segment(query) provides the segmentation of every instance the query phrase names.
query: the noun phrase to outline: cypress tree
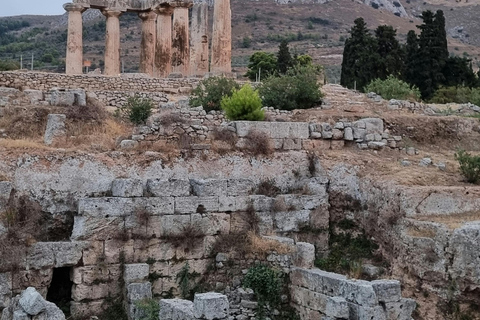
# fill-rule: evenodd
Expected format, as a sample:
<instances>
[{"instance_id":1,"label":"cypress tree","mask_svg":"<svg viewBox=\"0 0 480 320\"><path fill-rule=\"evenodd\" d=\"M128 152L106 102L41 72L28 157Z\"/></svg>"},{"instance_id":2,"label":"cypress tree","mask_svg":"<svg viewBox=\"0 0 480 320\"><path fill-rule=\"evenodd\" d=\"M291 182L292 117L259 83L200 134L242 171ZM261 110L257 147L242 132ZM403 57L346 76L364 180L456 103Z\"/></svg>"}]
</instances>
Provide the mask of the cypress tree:
<instances>
[{"instance_id":1,"label":"cypress tree","mask_svg":"<svg viewBox=\"0 0 480 320\"><path fill-rule=\"evenodd\" d=\"M419 81L417 76L420 71L419 68L421 67L419 63L419 42L418 37L414 31L410 30L407 35L407 40L405 48L405 68L403 76L404 80L408 83L412 85L418 86Z\"/></svg>"},{"instance_id":2,"label":"cypress tree","mask_svg":"<svg viewBox=\"0 0 480 320\"><path fill-rule=\"evenodd\" d=\"M402 73L404 66L404 51L396 38L396 30L392 26L382 25L375 30L375 34L377 43L377 51L379 59L376 72L378 78L385 80L390 74L398 78Z\"/></svg>"},{"instance_id":3,"label":"cypress tree","mask_svg":"<svg viewBox=\"0 0 480 320\"><path fill-rule=\"evenodd\" d=\"M293 61L290 52L289 53L288 43L285 39L280 43L279 50L277 53L277 68L279 72L279 73L284 74L288 71L287 70L293 66Z\"/></svg>"},{"instance_id":4,"label":"cypress tree","mask_svg":"<svg viewBox=\"0 0 480 320\"><path fill-rule=\"evenodd\" d=\"M341 75L341 85L350 88L354 88L356 82L356 88L362 90L369 82L377 77L375 64L378 62L377 45L375 39L369 33L363 18L358 18L354 21L354 25L351 29L350 36L346 41L343 56Z\"/></svg>"},{"instance_id":5,"label":"cypress tree","mask_svg":"<svg viewBox=\"0 0 480 320\"><path fill-rule=\"evenodd\" d=\"M472 68L471 61L470 59L459 57L449 57L446 62L443 72L445 79L444 86L457 86L476 87L478 84L478 80Z\"/></svg>"}]
</instances>

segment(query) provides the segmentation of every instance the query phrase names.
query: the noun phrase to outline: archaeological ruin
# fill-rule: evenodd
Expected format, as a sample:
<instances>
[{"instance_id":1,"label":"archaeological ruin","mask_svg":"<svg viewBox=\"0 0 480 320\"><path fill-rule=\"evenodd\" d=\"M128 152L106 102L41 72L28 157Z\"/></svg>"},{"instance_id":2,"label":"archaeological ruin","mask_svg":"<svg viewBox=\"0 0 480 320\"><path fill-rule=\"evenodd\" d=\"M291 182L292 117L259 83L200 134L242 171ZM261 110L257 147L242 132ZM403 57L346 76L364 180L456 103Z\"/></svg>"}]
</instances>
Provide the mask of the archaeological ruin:
<instances>
[{"instance_id":1,"label":"archaeological ruin","mask_svg":"<svg viewBox=\"0 0 480 320\"><path fill-rule=\"evenodd\" d=\"M83 30L82 13L88 9L99 9L106 18L106 24L105 63L104 74L110 76L116 76L120 74L120 36L121 32L119 18L124 12L136 12L142 21L141 49L140 58L140 72L147 74L152 77L165 78L172 74L183 76L203 76L209 72L216 74L229 74L231 70L231 17L230 0L215 1L213 12L213 29L211 51L209 53L208 20L208 5L206 1L196 1L182 0L174 1L152 0L125 0L119 1L97 0L76 0L63 6L68 13L68 28L66 62L66 74L83 74L83 45L82 34ZM190 18L189 12L190 7L192 13Z\"/></svg>"}]
</instances>

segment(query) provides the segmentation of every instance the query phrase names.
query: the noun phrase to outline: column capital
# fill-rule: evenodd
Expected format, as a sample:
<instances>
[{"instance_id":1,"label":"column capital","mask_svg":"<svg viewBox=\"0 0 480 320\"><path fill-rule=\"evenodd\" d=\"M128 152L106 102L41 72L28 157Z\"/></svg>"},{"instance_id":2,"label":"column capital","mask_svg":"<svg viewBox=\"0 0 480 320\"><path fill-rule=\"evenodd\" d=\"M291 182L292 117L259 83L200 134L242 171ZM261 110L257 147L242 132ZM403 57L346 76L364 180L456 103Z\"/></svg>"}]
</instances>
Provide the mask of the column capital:
<instances>
[{"instance_id":1,"label":"column capital","mask_svg":"<svg viewBox=\"0 0 480 320\"><path fill-rule=\"evenodd\" d=\"M151 20L155 20L157 17L157 13L153 11L149 11L145 12L142 12L138 13L138 17L139 16L141 20L146 21Z\"/></svg>"},{"instance_id":2,"label":"column capital","mask_svg":"<svg viewBox=\"0 0 480 320\"><path fill-rule=\"evenodd\" d=\"M104 16L109 17L119 17L123 12L122 10L113 8L108 8L106 9L102 9L101 11Z\"/></svg>"},{"instance_id":3,"label":"column capital","mask_svg":"<svg viewBox=\"0 0 480 320\"><path fill-rule=\"evenodd\" d=\"M154 12L158 14L159 15L172 15L174 11L174 7L169 5L170 4L162 4L154 9Z\"/></svg>"},{"instance_id":4,"label":"column capital","mask_svg":"<svg viewBox=\"0 0 480 320\"><path fill-rule=\"evenodd\" d=\"M183 8L191 8L193 5L193 1L191 0L177 0L170 2L170 5L176 8L178 7Z\"/></svg>"},{"instance_id":5,"label":"column capital","mask_svg":"<svg viewBox=\"0 0 480 320\"><path fill-rule=\"evenodd\" d=\"M63 5L63 8L68 12L83 12L88 9L88 8L83 5L75 3L67 3Z\"/></svg>"}]
</instances>

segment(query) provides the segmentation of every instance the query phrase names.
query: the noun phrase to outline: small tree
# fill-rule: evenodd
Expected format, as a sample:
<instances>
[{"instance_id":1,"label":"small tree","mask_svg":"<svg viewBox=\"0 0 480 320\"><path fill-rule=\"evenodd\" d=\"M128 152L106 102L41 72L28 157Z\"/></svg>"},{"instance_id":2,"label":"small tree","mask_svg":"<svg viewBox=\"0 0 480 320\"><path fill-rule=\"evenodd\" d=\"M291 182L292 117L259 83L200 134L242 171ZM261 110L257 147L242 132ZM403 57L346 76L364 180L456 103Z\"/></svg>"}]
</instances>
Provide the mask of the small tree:
<instances>
[{"instance_id":1,"label":"small tree","mask_svg":"<svg viewBox=\"0 0 480 320\"><path fill-rule=\"evenodd\" d=\"M200 81L199 85L193 90L190 99L190 105L193 107L203 106L204 110L208 112L212 110L221 110L220 103L223 97L232 95L232 91L239 88L238 84L235 80L222 77L210 77L210 78Z\"/></svg>"},{"instance_id":2,"label":"small tree","mask_svg":"<svg viewBox=\"0 0 480 320\"><path fill-rule=\"evenodd\" d=\"M137 95L128 98L126 104L116 110L115 115L120 117L129 119L133 123L138 125L144 123L152 113L153 106L153 102L151 99L143 98Z\"/></svg>"},{"instance_id":3,"label":"small tree","mask_svg":"<svg viewBox=\"0 0 480 320\"><path fill-rule=\"evenodd\" d=\"M274 54L260 51L254 53L249 59L248 72L244 75L253 81L257 80L258 75L261 74L261 79L265 79L272 75L276 72L277 66L277 59Z\"/></svg>"},{"instance_id":4,"label":"small tree","mask_svg":"<svg viewBox=\"0 0 480 320\"><path fill-rule=\"evenodd\" d=\"M284 74L288 71L287 70L293 66L293 60L289 51L288 44L287 40L282 40L282 41L279 46L279 50L277 54L277 66L279 73Z\"/></svg>"},{"instance_id":5,"label":"small tree","mask_svg":"<svg viewBox=\"0 0 480 320\"><path fill-rule=\"evenodd\" d=\"M234 91L231 97L224 97L221 102L221 108L225 111L226 117L230 120L239 120L260 121L264 120L264 112L262 109L262 102L258 93L258 91L254 90L249 84L245 84L240 90Z\"/></svg>"}]
</instances>

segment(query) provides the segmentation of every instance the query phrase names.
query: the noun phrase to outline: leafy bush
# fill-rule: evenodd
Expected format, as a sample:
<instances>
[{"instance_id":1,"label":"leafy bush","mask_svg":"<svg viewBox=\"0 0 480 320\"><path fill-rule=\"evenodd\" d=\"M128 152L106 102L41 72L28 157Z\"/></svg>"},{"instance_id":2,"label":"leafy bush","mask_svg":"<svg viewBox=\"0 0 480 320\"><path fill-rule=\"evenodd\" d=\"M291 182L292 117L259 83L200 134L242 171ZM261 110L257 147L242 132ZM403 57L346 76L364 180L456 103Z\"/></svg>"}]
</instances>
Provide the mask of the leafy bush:
<instances>
[{"instance_id":1,"label":"leafy bush","mask_svg":"<svg viewBox=\"0 0 480 320\"><path fill-rule=\"evenodd\" d=\"M144 299L136 301L135 300L135 305L139 310L140 311L139 320L158 320L159 318L159 310L160 312L159 302L153 299Z\"/></svg>"},{"instance_id":2,"label":"leafy bush","mask_svg":"<svg viewBox=\"0 0 480 320\"><path fill-rule=\"evenodd\" d=\"M275 73L277 69L277 60L276 56L272 53L268 53L260 51L254 53L249 59L248 70L245 76L251 80L256 81L259 73L261 79L266 79Z\"/></svg>"},{"instance_id":3,"label":"leafy bush","mask_svg":"<svg viewBox=\"0 0 480 320\"><path fill-rule=\"evenodd\" d=\"M129 97L126 104L116 110L115 115L118 117L129 119L132 123L137 124L141 124L145 122L152 113L153 105L153 101L150 99L142 98L137 95Z\"/></svg>"},{"instance_id":4,"label":"leafy bush","mask_svg":"<svg viewBox=\"0 0 480 320\"><path fill-rule=\"evenodd\" d=\"M480 89L478 88L472 88L471 91L470 98L470 102L478 106L480 106Z\"/></svg>"},{"instance_id":5,"label":"leafy bush","mask_svg":"<svg viewBox=\"0 0 480 320\"><path fill-rule=\"evenodd\" d=\"M468 182L473 183L478 183L480 179L480 156L474 156L464 150L460 150L455 154L455 158L459 163L461 172L466 178Z\"/></svg>"},{"instance_id":6,"label":"leafy bush","mask_svg":"<svg viewBox=\"0 0 480 320\"><path fill-rule=\"evenodd\" d=\"M190 105L193 107L203 106L205 111L217 110L221 110L220 104L223 97L227 96L231 96L234 89L239 89L239 85L232 79L230 79L223 77L211 77L204 80L200 81L199 85L193 90L190 99Z\"/></svg>"},{"instance_id":7,"label":"leafy bush","mask_svg":"<svg viewBox=\"0 0 480 320\"><path fill-rule=\"evenodd\" d=\"M279 305L281 301L280 297L281 295L283 282L280 272L264 265L257 265L250 268L245 276L243 280L243 286L252 289L254 292L259 305L257 317L260 319L264 319L268 307L273 308Z\"/></svg>"},{"instance_id":8,"label":"leafy bush","mask_svg":"<svg viewBox=\"0 0 480 320\"><path fill-rule=\"evenodd\" d=\"M472 91L469 87L450 87L441 87L435 91L433 96L429 102L442 104L449 103L465 103L469 102L471 97Z\"/></svg>"},{"instance_id":9,"label":"leafy bush","mask_svg":"<svg viewBox=\"0 0 480 320\"><path fill-rule=\"evenodd\" d=\"M257 91L252 88L249 84L245 84L239 91L235 90L231 97L226 96L222 99L221 104L221 108L225 111L226 117L230 120L237 120L260 121L264 120L265 115L262 109L262 102Z\"/></svg>"},{"instance_id":10,"label":"leafy bush","mask_svg":"<svg viewBox=\"0 0 480 320\"><path fill-rule=\"evenodd\" d=\"M365 92L374 92L382 96L383 98L388 100L393 99L408 100L406 99L420 100L420 92L418 88L414 86L411 87L408 83L398 79L393 75L389 75L386 80L376 79L369 83L365 88Z\"/></svg>"},{"instance_id":11,"label":"leafy bush","mask_svg":"<svg viewBox=\"0 0 480 320\"><path fill-rule=\"evenodd\" d=\"M317 82L317 72L314 68L304 67L301 67L289 70L286 75L276 77L272 77L266 80L259 90L264 105L284 110L302 109L311 108L320 103L320 100L323 96Z\"/></svg>"}]
</instances>

